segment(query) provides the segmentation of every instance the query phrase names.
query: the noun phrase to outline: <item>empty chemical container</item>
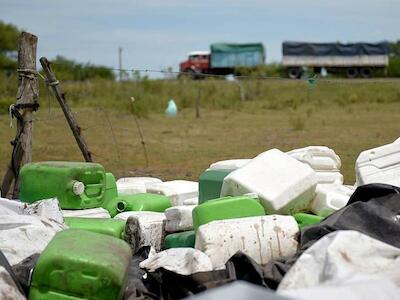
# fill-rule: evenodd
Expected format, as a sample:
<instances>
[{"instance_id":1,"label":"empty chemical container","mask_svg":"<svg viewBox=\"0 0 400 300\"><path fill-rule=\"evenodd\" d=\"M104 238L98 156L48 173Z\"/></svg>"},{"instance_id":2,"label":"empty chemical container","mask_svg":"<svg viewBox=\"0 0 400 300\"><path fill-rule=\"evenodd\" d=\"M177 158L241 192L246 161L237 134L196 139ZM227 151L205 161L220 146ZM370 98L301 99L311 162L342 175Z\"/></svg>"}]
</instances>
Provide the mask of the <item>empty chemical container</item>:
<instances>
[{"instance_id":1,"label":"empty chemical container","mask_svg":"<svg viewBox=\"0 0 400 300\"><path fill-rule=\"evenodd\" d=\"M308 146L308 147L297 149L287 152L287 154L296 159L304 163L306 163L315 170L340 170L341 165L341 161L339 156L331 149L327 147L323 146Z\"/></svg>"},{"instance_id":2,"label":"empty chemical container","mask_svg":"<svg viewBox=\"0 0 400 300\"><path fill-rule=\"evenodd\" d=\"M244 253L252 258L259 264L265 264L271 260L285 256L292 255L296 252L298 244L296 238L299 229L295 220L292 216L271 215L264 216L214 221L210 223L200 226L196 233L196 241L195 248L200 250L209 256L215 269L223 267L229 258L239 251Z\"/></svg>"},{"instance_id":3,"label":"empty chemical container","mask_svg":"<svg viewBox=\"0 0 400 300\"><path fill-rule=\"evenodd\" d=\"M199 202L200 204L208 200L219 198L224 178L233 171L231 170L219 170L209 169L202 173L199 179Z\"/></svg>"},{"instance_id":4,"label":"empty chemical container","mask_svg":"<svg viewBox=\"0 0 400 300\"><path fill-rule=\"evenodd\" d=\"M315 214L324 217L328 216L334 212L340 209L346 205L350 197L353 193L354 189L348 187L343 185L332 184L328 185L323 184L321 185L317 185L316 194L314 198L310 204L310 210Z\"/></svg>"},{"instance_id":5,"label":"empty chemical container","mask_svg":"<svg viewBox=\"0 0 400 300\"><path fill-rule=\"evenodd\" d=\"M154 247L156 251L160 251L162 246L163 241L165 236L165 225L166 219L164 213L154 212L139 211L135 212L131 211L129 212L125 212L118 214L115 218L117 219L126 220L125 235L124 233L125 239L129 244L134 254L136 250L143 246L150 246Z\"/></svg>"},{"instance_id":6,"label":"empty chemical container","mask_svg":"<svg viewBox=\"0 0 400 300\"><path fill-rule=\"evenodd\" d=\"M29 300L64 299L121 299L125 288L128 270L132 255L131 251L127 243L119 239L109 236L88 231L73 229L69 229L60 232L53 238L39 258L33 273L32 281L29 296Z\"/></svg>"},{"instance_id":7,"label":"empty chemical container","mask_svg":"<svg viewBox=\"0 0 400 300\"><path fill-rule=\"evenodd\" d=\"M194 231L184 231L186 232L173 233L166 236L164 242L164 247L165 249L174 248L180 248L184 247L185 248L187 247L194 248L195 244L195 237L196 235Z\"/></svg>"},{"instance_id":8,"label":"empty chemical container","mask_svg":"<svg viewBox=\"0 0 400 300\"><path fill-rule=\"evenodd\" d=\"M341 171L315 171L316 175L316 179L318 184L343 184L343 175L339 172Z\"/></svg>"},{"instance_id":9,"label":"empty chemical container","mask_svg":"<svg viewBox=\"0 0 400 300\"><path fill-rule=\"evenodd\" d=\"M119 195L131 195L141 193L146 193L146 184L149 183L157 183L162 182L160 179L151 177L124 177L126 178L121 178L117 180L117 184L118 192Z\"/></svg>"},{"instance_id":10,"label":"empty chemical container","mask_svg":"<svg viewBox=\"0 0 400 300\"><path fill-rule=\"evenodd\" d=\"M400 186L400 143L393 143L382 146L361 152L356 161L356 182L357 186L373 183L382 183L396 186Z\"/></svg>"},{"instance_id":11,"label":"empty chemical container","mask_svg":"<svg viewBox=\"0 0 400 300\"><path fill-rule=\"evenodd\" d=\"M170 201L168 197L161 195L154 194L148 193L140 193L142 194L128 195L122 195L115 199L116 209L119 213L127 211L145 211L164 212L167 208L171 207Z\"/></svg>"},{"instance_id":12,"label":"empty chemical container","mask_svg":"<svg viewBox=\"0 0 400 300\"><path fill-rule=\"evenodd\" d=\"M316 184L316 179L314 170L309 166L276 149L272 149L259 155L242 167L234 171L225 177L221 192L221 196L234 196L243 195L249 193L256 193L265 209L268 214L276 213L283 214L292 214L306 209L314 195Z\"/></svg>"},{"instance_id":13,"label":"empty chemical container","mask_svg":"<svg viewBox=\"0 0 400 300\"><path fill-rule=\"evenodd\" d=\"M173 232L189 230L193 229L192 211L197 206L193 205L185 205L183 206L176 206L169 208L165 211L166 220L166 224L165 229L169 232Z\"/></svg>"},{"instance_id":14,"label":"empty chemical container","mask_svg":"<svg viewBox=\"0 0 400 300\"><path fill-rule=\"evenodd\" d=\"M146 189L148 193L152 193L167 196L170 200L171 206L188 205L194 205L198 203L198 184L197 182L182 180L175 180L173 181L164 182L158 183L150 183L146 184Z\"/></svg>"},{"instance_id":15,"label":"empty chemical container","mask_svg":"<svg viewBox=\"0 0 400 300\"><path fill-rule=\"evenodd\" d=\"M219 220L239 218L258 216L262 216L266 214L264 208L259 201L260 200L245 196L240 196L236 197L229 197L211 200L208 201L194 208L193 213L193 227L196 232L199 226L206 224L212 221Z\"/></svg>"},{"instance_id":16,"label":"empty chemical container","mask_svg":"<svg viewBox=\"0 0 400 300\"><path fill-rule=\"evenodd\" d=\"M31 163L22 167L20 174L20 195L21 201L31 203L42 199L57 198L62 209L78 209L99 207L103 202L106 190L106 177L104 169L100 164L80 162L60 162L50 161L48 162Z\"/></svg>"},{"instance_id":17,"label":"empty chemical container","mask_svg":"<svg viewBox=\"0 0 400 300\"><path fill-rule=\"evenodd\" d=\"M122 220L116 219L94 218L69 217L68 217L65 217L65 224L69 227L75 229L80 229L95 232L112 236L116 238L124 239L125 224L126 222Z\"/></svg>"},{"instance_id":18,"label":"empty chemical container","mask_svg":"<svg viewBox=\"0 0 400 300\"><path fill-rule=\"evenodd\" d=\"M323 218L323 217L318 216L316 215L305 213L297 213L293 215L300 228L304 228L304 227L320 223Z\"/></svg>"},{"instance_id":19,"label":"empty chemical container","mask_svg":"<svg viewBox=\"0 0 400 300\"><path fill-rule=\"evenodd\" d=\"M214 163L209 166L208 170L230 170L232 171L237 169L243 166L248 163L251 159L230 159L232 160L227 160L219 161Z\"/></svg>"}]
</instances>

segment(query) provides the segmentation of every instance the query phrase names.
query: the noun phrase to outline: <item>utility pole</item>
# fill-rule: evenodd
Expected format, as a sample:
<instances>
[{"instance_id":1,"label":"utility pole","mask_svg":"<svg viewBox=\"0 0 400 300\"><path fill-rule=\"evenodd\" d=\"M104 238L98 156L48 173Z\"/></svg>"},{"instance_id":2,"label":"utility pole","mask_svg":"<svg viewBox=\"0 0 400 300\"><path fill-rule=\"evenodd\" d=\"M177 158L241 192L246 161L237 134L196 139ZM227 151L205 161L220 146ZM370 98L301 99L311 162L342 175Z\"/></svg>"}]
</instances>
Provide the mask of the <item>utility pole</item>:
<instances>
[{"instance_id":1,"label":"utility pole","mask_svg":"<svg viewBox=\"0 0 400 300\"><path fill-rule=\"evenodd\" d=\"M122 69L122 49L120 46L118 49L119 68L119 80L121 83L122 79L123 72Z\"/></svg>"}]
</instances>

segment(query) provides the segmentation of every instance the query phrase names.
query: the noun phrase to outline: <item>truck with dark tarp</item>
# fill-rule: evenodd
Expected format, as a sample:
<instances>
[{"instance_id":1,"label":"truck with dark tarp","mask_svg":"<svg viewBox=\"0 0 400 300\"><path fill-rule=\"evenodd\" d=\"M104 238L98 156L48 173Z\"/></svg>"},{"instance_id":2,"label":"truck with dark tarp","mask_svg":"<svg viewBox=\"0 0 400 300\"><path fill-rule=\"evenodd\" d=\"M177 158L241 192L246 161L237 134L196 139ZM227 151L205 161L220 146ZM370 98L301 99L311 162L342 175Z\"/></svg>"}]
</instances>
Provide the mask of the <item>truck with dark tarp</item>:
<instances>
[{"instance_id":1,"label":"truck with dark tarp","mask_svg":"<svg viewBox=\"0 0 400 300\"><path fill-rule=\"evenodd\" d=\"M180 72L189 73L194 77L198 77L202 74L212 74L225 75L234 73L236 68L241 67L255 67L264 64L265 58L265 49L262 43L232 44L234 43L216 43L210 45L210 51L196 51L188 53L188 59L180 64Z\"/></svg>"},{"instance_id":2,"label":"truck with dark tarp","mask_svg":"<svg viewBox=\"0 0 400 300\"><path fill-rule=\"evenodd\" d=\"M285 41L282 46L282 52L283 56L282 61L283 66L287 69L288 78L300 78L305 68L312 69L315 73L319 73L323 67L329 73L343 73L349 78L354 78L358 77L367 78L371 77L379 70L385 69L389 63L389 42L367 43L362 42L345 44L341 43L320 43L298 42L293 42Z\"/></svg>"}]
</instances>

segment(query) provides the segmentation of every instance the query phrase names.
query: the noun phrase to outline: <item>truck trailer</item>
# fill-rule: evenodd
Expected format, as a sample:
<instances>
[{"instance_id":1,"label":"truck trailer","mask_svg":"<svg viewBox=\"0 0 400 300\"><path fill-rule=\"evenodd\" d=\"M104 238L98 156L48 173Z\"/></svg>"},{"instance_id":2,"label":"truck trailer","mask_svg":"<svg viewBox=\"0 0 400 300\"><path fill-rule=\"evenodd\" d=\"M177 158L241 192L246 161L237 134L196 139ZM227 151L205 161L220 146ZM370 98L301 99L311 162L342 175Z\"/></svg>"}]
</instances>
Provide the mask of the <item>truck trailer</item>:
<instances>
[{"instance_id":1,"label":"truck trailer","mask_svg":"<svg viewBox=\"0 0 400 300\"><path fill-rule=\"evenodd\" d=\"M265 50L262 43L235 44L229 43L216 43L210 45L210 51L196 51L188 53L188 59L180 64L180 71L182 72L191 74L193 78L201 77L201 74L212 74L225 75L234 73L236 68L241 67L255 67L264 64L265 58Z\"/></svg>"},{"instance_id":2,"label":"truck trailer","mask_svg":"<svg viewBox=\"0 0 400 300\"><path fill-rule=\"evenodd\" d=\"M293 79L301 77L305 68L312 69L315 73L319 73L323 67L330 73L337 73L342 72L349 78L354 78L358 77L367 78L371 77L376 71L384 69L389 65L389 46L388 42L371 43L350 43L346 44L340 43L319 43L299 42L285 41L282 45L282 55L283 53L282 64L287 70L288 77Z\"/></svg>"}]
</instances>

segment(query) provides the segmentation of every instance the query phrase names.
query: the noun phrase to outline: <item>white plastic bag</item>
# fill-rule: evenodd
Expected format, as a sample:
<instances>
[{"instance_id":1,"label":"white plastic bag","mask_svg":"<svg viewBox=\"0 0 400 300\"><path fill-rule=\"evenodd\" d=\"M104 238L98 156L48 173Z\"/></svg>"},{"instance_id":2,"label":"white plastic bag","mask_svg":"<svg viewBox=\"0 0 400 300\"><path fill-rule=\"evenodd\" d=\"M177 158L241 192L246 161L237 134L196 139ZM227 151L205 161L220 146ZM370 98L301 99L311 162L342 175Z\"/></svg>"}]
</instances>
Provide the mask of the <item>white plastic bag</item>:
<instances>
[{"instance_id":1,"label":"white plastic bag","mask_svg":"<svg viewBox=\"0 0 400 300\"><path fill-rule=\"evenodd\" d=\"M191 248L172 248L167 250L160 252L152 256L140 263L140 267L152 272L161 267L170 271L183 275L190 275L194 273L201 272L212 271L213 267L211 262L208 256L202 252L198 250Z\"/></svg>"}]
</instances>

